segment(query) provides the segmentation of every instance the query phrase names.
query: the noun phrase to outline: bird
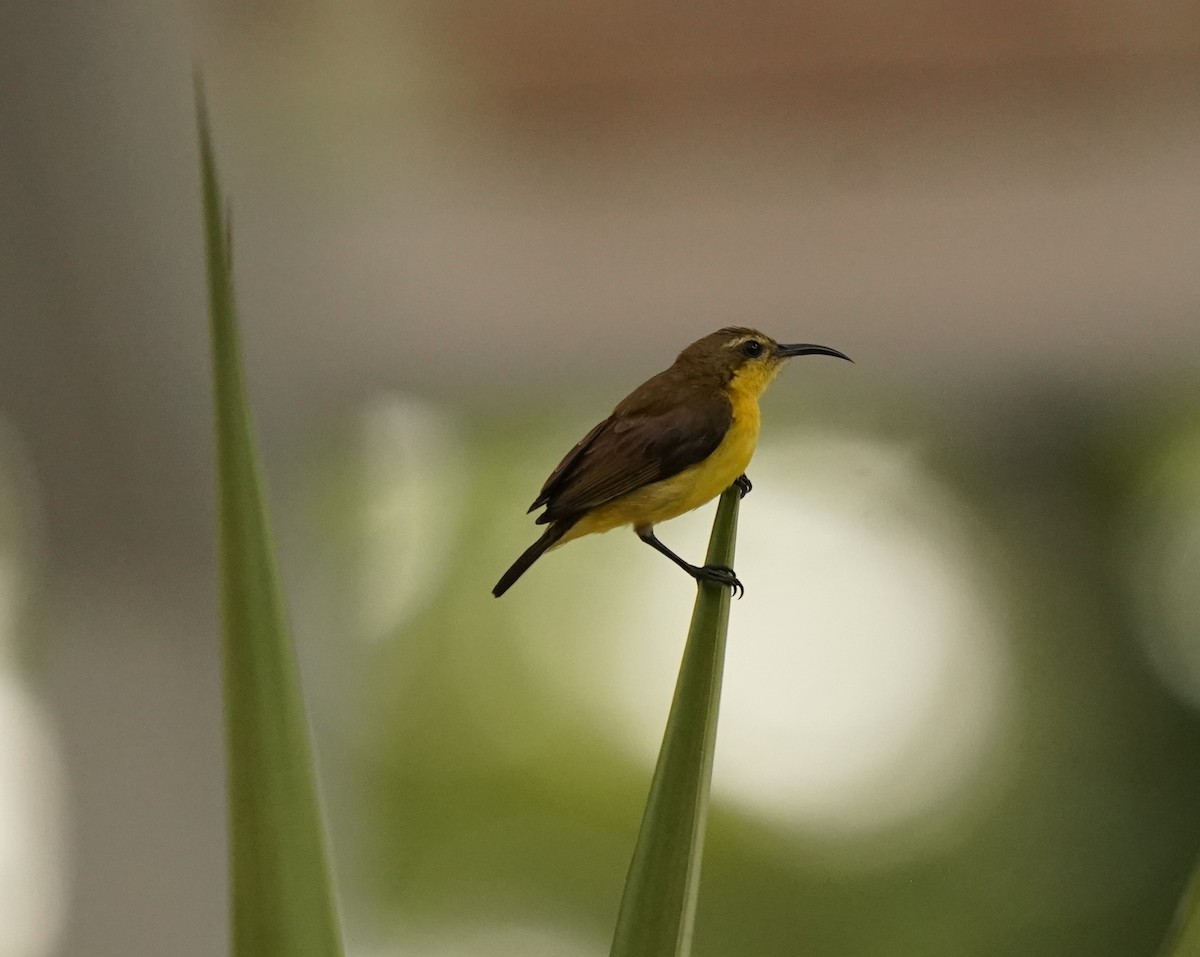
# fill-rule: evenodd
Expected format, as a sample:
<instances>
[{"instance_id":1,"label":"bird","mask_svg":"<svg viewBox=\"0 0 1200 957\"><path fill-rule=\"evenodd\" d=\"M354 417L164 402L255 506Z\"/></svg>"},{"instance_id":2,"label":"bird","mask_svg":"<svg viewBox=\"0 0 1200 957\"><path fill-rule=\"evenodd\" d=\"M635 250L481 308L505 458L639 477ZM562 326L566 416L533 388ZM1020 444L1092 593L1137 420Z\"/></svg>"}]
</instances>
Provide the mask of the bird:
<instances>
[{"instance_id":1,"label":"bird","mask_svg":"<svg viewBox=\"0 0 1200 957\"><path fill-rule=\"evenodd\" d=\"M732 568L722 565L693 565L668 548L656 536L654 526L702 506L735 484L743 497L753 487L745 473L758 441L761 419L758 400L790 357L819 354L851 361L844 353L822 344L781 344L756 329L729 326L701 338L682 350L672 365L635 389L567 453L546 480L528 512L545 507L534 523L549 526L502 576L491 592L499 598L547 551L586 535L630 525L637 536L697 580L727 585L738 598L745 590Z\"/></svg>"}]
</instances>

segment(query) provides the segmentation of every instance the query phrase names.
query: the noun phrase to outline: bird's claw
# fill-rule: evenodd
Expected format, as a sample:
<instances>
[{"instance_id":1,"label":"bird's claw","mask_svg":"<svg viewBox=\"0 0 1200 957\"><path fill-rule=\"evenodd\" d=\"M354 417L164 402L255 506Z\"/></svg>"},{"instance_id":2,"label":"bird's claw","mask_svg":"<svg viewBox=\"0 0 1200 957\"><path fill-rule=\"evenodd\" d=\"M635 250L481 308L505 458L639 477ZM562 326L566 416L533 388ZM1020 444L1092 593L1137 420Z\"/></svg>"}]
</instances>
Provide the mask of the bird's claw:
<instances>
[{"instance_id":1,"label":"bird's claw","mask_svg":"<svg viewBox=\"0 0 1200 957\"><path fill-rule=\"evenodd\" d=\"M705 565L698 570L697 578L701 580L729 586L732 590L733 596L740 599L746 590L735 574L732 568L724 565Z\"/></svg>"},{"instance_id":2,"label":"bird's claw","mask_svg":"<svg viewBox=\"0 0 1200 957\"><path fill-rule=\"evenodd\" d=\"M752 490L753 486L748 477L744 473L734 480L733 484L740 492L739 498L744 498Z\"/></svg>"}]
</instances>

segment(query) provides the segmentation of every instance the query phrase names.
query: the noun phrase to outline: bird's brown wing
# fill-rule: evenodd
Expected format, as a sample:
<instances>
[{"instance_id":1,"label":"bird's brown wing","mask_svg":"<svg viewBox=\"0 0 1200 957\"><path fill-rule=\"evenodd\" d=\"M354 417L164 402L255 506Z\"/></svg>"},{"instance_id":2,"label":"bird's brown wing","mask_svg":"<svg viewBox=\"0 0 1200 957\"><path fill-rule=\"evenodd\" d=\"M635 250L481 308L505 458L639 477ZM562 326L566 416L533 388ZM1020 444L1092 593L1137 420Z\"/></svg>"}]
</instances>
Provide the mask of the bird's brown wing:
<instances>
[{"instance_id":1,"label":"bird's brown wing","mask_svg":"<svg viewBox=\"0 0 1200 957\"><path fill-rule=\"evenodd\" d=\"M531 510L545 504L547 509L536 521L540 524L571 518L653 482L664 480L708 457L719 445L732 421L732 406L722 391L707 391L689 396L673 395L669 407L653 402L638 404L623 402L613 415L598 425L573 448L549 477Z\"/></svg>"},{"instance_id":2,"label":"bird's brown wing","mask_svg":"<svg viewBox=\"0 0 1200 957\"><path fill-rule=\"evenodd\" d=\"M592 429L569 451L551 473L544 483L538 496L526 512L532 512L548 503L562 483L563 476L570 471L577 461L588 449L596 438L607 428L611 425L614 416L610 416Z\"/></svg>"}]
</instances>

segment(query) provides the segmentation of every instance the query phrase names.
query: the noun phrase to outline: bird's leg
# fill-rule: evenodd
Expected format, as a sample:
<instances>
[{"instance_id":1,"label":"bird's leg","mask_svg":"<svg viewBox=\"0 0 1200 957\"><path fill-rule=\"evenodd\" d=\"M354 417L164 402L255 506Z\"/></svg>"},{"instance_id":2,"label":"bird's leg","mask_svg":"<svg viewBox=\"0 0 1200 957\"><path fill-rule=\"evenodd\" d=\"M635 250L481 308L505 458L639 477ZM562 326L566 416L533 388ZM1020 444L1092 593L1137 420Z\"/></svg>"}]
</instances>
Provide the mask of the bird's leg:
<instances>
[{"instance_id":1,"label":"bird's leg","mask_svg":"<svg viewBox=\"0 0 1200 957\"><path fill-rule=\"evenodd\" d=\"M740 498L744 498L753 488L752 484L747 475L743 473L734 481L733 485L739 489L740 494Z\"/></svg>"},{"instance_id":2,"label":"bird's leg","mask_svg":"<svg viewBox=\"0 0 1200 957\"><path fill-rule=\"evenodd\" d=\"M711 565L697 566L689 563L665 546L654 534L652 527L635 530L639 538L675 563L697 581L707 581L729 586L735 597L740 598L744 591L744 586L737 578L732 568L722 565Z\"/></svg>"}]
</instances>

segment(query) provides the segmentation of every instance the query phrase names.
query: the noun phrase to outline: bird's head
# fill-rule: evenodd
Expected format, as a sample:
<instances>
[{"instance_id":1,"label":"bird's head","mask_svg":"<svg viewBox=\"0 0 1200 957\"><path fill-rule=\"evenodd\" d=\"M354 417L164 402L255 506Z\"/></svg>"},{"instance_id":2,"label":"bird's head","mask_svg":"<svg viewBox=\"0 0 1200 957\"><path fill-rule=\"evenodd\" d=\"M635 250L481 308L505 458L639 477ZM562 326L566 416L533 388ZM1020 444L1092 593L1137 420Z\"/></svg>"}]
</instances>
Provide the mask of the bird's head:
<instances>
[{"instance_id":1,"label":"bird's head","mask_svg":"<svg viewBox=\"0 0 1200 957\"><path fill-rule=\"evenodd\" d=\"M826 346L811 344L780 344L767 335L752 329L740 327L727 327L698 340L686 348L677 359L677 363L716 374L731 387L745 390L755 396L760 395L774 379L787 359L797 356L814 354L827 355L850 361L849 357L837 350Z\"/></svg>"}]
</instances>

